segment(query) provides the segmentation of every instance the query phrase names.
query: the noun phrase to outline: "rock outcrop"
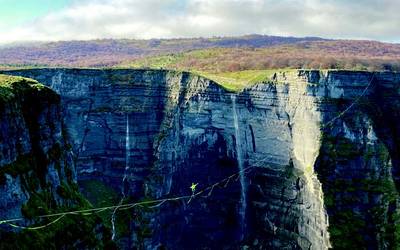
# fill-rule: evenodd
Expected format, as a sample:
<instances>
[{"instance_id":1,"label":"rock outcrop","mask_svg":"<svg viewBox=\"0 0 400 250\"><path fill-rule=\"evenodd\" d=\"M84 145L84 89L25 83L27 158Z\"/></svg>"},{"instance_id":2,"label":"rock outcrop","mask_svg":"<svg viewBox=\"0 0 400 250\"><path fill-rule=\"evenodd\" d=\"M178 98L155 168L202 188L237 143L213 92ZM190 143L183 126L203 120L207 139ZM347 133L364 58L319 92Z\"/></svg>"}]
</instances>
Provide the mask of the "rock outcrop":
<instances>
[{"instance_id":1,"label":"rock outcrop","mask_svg":"<svg viewBox=\"0 0 400 250\"><path fill-rule=\"evenodd\" d=\"M67 217L60 221L61 225L50 226L41 230L20 230L26 227L34 227L45 224L52 220L42 219L36 219L40 215L88 207L87 201L79 194L76 179L76 172L72 154L61 115L60 96L45 86L35 81L19 77L12 77L0 75L0 207L0 217L2 221L0 228L0 249L26 249L30 247L38 249L58 249L73 248L82 249L103 245L103 235L101 223L95 217L88 220L79 216ZM23 220L12 221L12 227L3 220L23 218ZM85 222L84 226L78 225Z\"/></svg>"},{"instance_id":2,"label":"rock outcrop","mask_svg":"<svg viewBox=\"0 0 400 250\"><path fill-rule=\"evenodd\" d=\"M139 207L119 213L119 217L130 218L117 232L117 240L122 247L152 249L162 248L199 249L228 249L246 247L253 249L326 249L332 246L339 249L354 247L358 249L395 249L399 241L399 152L399 98L400 74L338 71L299 71L287 73L277 73L272 81L261 83L237 93L230 93L211 81L189 73L154 70L34 69L4 72L37 79L61 95L65 123L76 158L79 182L83 188L88 181L96 180L99 185L112 187L117 192L123 188L131 201L191 195L191 183L197 183L200 190L238 172L240 168L247 169L245 176L217 186L207 195L197 197L189 202L167 202L158 207Z\"/></svg>"}]
</instances>

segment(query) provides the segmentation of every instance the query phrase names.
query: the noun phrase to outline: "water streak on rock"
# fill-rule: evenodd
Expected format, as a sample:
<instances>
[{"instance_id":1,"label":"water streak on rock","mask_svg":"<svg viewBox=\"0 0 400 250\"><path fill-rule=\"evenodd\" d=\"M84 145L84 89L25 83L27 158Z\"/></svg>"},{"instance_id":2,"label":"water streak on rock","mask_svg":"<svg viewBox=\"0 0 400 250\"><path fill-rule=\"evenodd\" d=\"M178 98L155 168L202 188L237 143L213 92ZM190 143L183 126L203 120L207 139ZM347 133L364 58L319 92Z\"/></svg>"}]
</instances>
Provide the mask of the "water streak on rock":
<instances>
[{"instance_id":1,"label":"water streak on rock","mask_svg":"<svg viewBox=\"0 0 400 250\"><path fill-rule=\"evenodd\" d=\"M130 167L129 163L130 157L130 141L129 122L129 116L127 113L126 122L126 134L125 143L126 157L126 161L124 173L122 181L121 194L121 199L119 203L119 205L121 205L126 196L125 183L127 179L128 173ZM116 217L117 207L113 212L111 219L112 227L112 240L114 240L116 235L115 221Z\"/></svg>"},{"instance_id":2,"label":"water streak on rock","mask_svg":"<svg viewBox=\"0 0 400 250\"><path fill-rule=\"evenodd\" d=\"M244 171L243 154L241 143L240 132L238 114L236 104L236 96L232 94L231 97L234 123L235 135L235 139L236 155L239 169L240 173L239 177L241 186L241 206L239 211L241 219L241 228L242 240L245 230L246 208L247 205L246 200L247 191Z\"/></svg>"}]
</instances>

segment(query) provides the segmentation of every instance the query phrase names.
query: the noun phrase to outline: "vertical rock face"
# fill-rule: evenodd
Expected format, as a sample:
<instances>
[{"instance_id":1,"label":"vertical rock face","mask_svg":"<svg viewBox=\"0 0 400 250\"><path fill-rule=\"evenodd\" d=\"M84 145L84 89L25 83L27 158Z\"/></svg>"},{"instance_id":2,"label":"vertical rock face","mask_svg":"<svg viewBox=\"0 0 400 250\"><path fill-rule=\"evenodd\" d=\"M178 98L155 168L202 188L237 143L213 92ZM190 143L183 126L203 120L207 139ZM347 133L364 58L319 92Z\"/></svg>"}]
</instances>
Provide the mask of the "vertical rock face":
<instances>
[{"instance_id":1,"label":"vertical rock face","mask_svg":"<svg viewBox=\"0 0 400 250\"><path fill-rule=\"evenodd\" d=\"M77 193L76 173L71 149L68 143L61 115L60 97L55 92L33 80L16 77L8 77L0 75L0 200L0 217L2 221L19 218L25 219L11 222L16 226L11 227L8 223L2 223L0 227L1 249L25 249L29 246L39 249L48 248L84 248L103 245L100 240L95 238L97 233L100 238L101 232L95 232L96 221L81 220L80 216L73 218L65 218L63 222L64 227L55 226L47 228L50 232L36 231L22 231L17 226L27 227L41 225L49 222L45 220L37 220L37 216L54 212L59 212L63 209L76 209L84 206L86 201ZM87 228L70 226L78 220L87 223ZM93 237L92 242L88 242L89 237ZM102 229L100 224L98 229Z\"/></svg>"},{"instance_id":2,"label":"vertical rock face","mask_svg":"<svg viewBox=\"0 0 400 250\"><path fill-rule=\"evenodd\" d=\"M62 132L61 115L59 103L60 99L56 93L34 81L21 78L9 78L10 86L1 86L3 91L10 92L1 98L0 115L1 119L0 144L1 149L0 153L1 189L1 217L7 219L22 217L21 208L28 200L33 192L37 191L41 186L45 185L49 187L55 197L59 198L56 192L56 188L61 185L61 181L75 182L75 171L70 151L66 149L66 144Z\"/></svg>"},{"instance_id":3,"label":"vertical rock face","mask_svg":"<svg viewBox=\"0 0 400 250\"><path fill-rule=\"evenodd\" d=\"M300 249L325 249L329 247L329 236L327 230L328 223L323 204L321 185L315 175L313 167L319 152L320 142L320 129L321 115L318 110L315 96L309 94L307 80L295 76L279 76L279 84L260 84L250 89L244 91L243 97L245 110L246 124L249 128L247 157L251 166L257 166L255 175L251 180L250 190L249 190L253 216L252 220L254 232L252 232L253 242L257 242L262 246L269 248Z\"/></svg>"},{"instance_id":4,"label":"vertical rock face","mask_svg":"<svg viewBox=\"0 0 400 250\"><path fill-rule=\"evenodd\" d=\"M150 70L109 70L40 69L6 72L10 74L27 76L39 80L59 93L62 98L65 120L77 159L78 178L82 183L93 178L120 191L127 160L130 164L126 188L130 201L191 196L190 186L197 183L198 191L211 186L204 194L191 200L167 202L152 208L135 208L126 215L132 218L123 232L116 233L121 247L152 249L162 248L201 249L229 249L247 246L253 249L290 249L365 248L392 249L399 242L398 213L399 162L399 98L400 74L389 73L301 71L277 74L272 82L258 84L237 94L229 93L211 81L188 73ZM229 176L238 172L240 168L246 169L242 185L237 178L214 185ZM129 147L126 147L126 116L129 117ZM243 188L247 191L244 197Z\"/></svg>"},{"instance_id":5,"label":"vertical rock face","mask_svg":"<svg viewBox=\"0 0 400 250\"><path fill-rule=\"evenodd\" d=\"M315 167L324 190L325 204L329 215L331 239L334 246L341 249L396 249L400 247L400 231L398 226L400 217L399 200L399 170L397 149L398 145L398 119L400 75L391 73L373 73L339 72L321 78L318 82L329 87L331 95L336 99L327 99L321 102L321 107L324 112L325 122L333 121L330 125L323 128L321 150ZM355 99L357 104L351 106ZM342 110L348 110L342 115Z\"/></svg>"}]
</instances>

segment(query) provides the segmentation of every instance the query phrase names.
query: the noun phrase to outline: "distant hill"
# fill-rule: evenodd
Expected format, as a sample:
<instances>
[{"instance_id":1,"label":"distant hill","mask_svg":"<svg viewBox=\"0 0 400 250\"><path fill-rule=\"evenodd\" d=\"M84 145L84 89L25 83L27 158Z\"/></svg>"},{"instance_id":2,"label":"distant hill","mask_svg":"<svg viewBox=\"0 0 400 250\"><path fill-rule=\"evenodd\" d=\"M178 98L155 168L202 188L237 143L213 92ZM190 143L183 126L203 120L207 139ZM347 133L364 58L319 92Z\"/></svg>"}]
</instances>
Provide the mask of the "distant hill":
<instances>
[{"instance_id":1,"label":"distant hill","mask_svg":"<svg viewBox=\"0 0 400 250\"><path fill-rule=\"evenodd\" d=\"M257 70L291 68L338 69L361 70L400 70L400 44L391 44L372 41L334 40L336 41L311 41L265 47L253 48L246 47L230 48L213 48L190 51L186 52L155 56L149 56L121 64L120 67L151 68L163 68L215 73L226 72L234 72L248 70Z\"/></svg>"},{"instance_id":2,"label":"distant hill","mask_svg":"<svg viewBox=\"0 0 400 250\"><path fill-rule=\"evenodd\" d=\"M144 40L122 39L116 40L112 39L81 41L64 41L58 42L21 44L13 46L0 47L0 65L7 65L70 66L84 66L89 67L110 66L118 64L122 62L150 55L156 55L181 52L192 50L217 47L224 48L247 47L257 48L264 47L268 47L285 44L293 44L308 41L321 41L321 38L303 38L287 37L252 35L247 35L249 36L233 37L198 38L184 39L158 39Z\"/></svg>"},{"instance_id":3,"label":"distant hill","mask_svg":"<svg viewBox=\"0 0 400 250\"><path fill-rule=\"evenodd\" d=\"M64 41L58 42L21 44L13 46L0 47L0 67L5 68L11 67L42 66L81 67L102 67L121 66L173 68L213 72L228 72L244 70L256 70L270 68L329 68L389 70L400 70L400 44L383 43L375 41L343 40L331 40L314 37L301 38L255 35L247 35L249 36L179 39L153 39L149 40L115 39L82 41Z\"/></svg>"}]
</instances>

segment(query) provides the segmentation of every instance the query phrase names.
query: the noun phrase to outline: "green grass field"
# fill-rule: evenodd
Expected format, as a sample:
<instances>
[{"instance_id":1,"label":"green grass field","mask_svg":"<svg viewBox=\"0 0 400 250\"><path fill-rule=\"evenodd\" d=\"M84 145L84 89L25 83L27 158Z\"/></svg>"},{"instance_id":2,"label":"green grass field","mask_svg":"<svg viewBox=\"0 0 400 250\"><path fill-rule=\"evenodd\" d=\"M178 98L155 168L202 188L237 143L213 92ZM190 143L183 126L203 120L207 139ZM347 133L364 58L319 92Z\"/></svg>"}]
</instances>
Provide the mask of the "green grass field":
<instances>
[{"instance_id":1,"label":"green grass field","mask_svg":"<svg viewBox=\"0 0 400 250\"><path fill-rule=\"evenodd\" d=\"M244 70L246 71L228 72L215 73L205 72L198 72L193 72L204 77L210 79L214 81L223 87L228 91L237 92L247 87L250 87L256 83L265 82L271 81L274 74L280 70Z\"/></svg>"},{"instance_id":2,"label":"green grass field","mask_svg":"<svg viewBox=\"0 0 400 250\"><path fill-rule=\"evenodd\" d=\"M225 71L218 69L218 60L213 60L224 54L225 49L208 49L206 50L196 50L185 53L181 53L149 57L143 58L132 62L120 65L119 67L136 68L167 69L188 71L212 80L214 81L229 91L236 92L260 82L271 81L272 76L277 72L285 71L286 72L292 71L295 69L264 69L229 71ZM191 64L191 60L195 61L196 63ZM200 63L204 60L204 64Z\"/></svg>"}]
</instances>

